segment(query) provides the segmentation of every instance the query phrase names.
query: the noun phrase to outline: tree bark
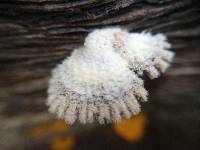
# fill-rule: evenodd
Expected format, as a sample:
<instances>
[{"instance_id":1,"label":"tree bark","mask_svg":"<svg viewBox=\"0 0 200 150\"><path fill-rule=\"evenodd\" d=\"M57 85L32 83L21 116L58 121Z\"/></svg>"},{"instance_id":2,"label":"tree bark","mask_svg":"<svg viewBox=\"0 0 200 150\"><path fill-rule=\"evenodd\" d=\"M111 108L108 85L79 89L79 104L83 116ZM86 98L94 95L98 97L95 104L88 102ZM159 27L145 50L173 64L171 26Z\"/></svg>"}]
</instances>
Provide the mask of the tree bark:
<instances>
[{"instance_id":1,"label":"tree bark","mask_svg":"<svg viewBox=\"0 0 200 150\"><path fill-rule=\"evenodd\" d=\"M11 141L8 145L0 141L0 149L16 149L15 144L22 143L21 149L27 149L27 141L24 139L20 140L22 133L16 130L44 121L53 119L47 113L47 107L45 106L46 92L51 69L71 53L73 49L78 47L83 44L83 40L88 33L94 29L110 26L121 26L133 32L140 32L144 30L156 33L161 32L166 34L173 46L172 50L176 52L176 58L168 72L159 79L152 81L148 81L146 86L149 91L150 95L148 104L144 104L144 111L148 112L150 121L149 130L149 136L152 138L160 138L156 147L156 142L151 140L142 141L147 145L143 147L153 146L154 150L164 143L168 149L195 149L200 147L198 140L200 133L199 127L200 123L199 115L200 111L200 16L200 6L198 0L73 0L1 0L0 5L0 120L2 128L0 134ZM11 132L16 138L8 137ZM20 126L14 126L17 121ZM106 127L105 132L111 127ZM167 131L171 131L172 137ZM87 138L92 140L91 135ZM34 118L31 120L27 119L30 117ZM46 143L39 143L40 146ZM189 125L192 121L192 127ZM176 138L177 135L182 137ZM163 133L163 128L166 129ZM28 124L26 120L30 121Z\"/></svg>"}]
</instances>

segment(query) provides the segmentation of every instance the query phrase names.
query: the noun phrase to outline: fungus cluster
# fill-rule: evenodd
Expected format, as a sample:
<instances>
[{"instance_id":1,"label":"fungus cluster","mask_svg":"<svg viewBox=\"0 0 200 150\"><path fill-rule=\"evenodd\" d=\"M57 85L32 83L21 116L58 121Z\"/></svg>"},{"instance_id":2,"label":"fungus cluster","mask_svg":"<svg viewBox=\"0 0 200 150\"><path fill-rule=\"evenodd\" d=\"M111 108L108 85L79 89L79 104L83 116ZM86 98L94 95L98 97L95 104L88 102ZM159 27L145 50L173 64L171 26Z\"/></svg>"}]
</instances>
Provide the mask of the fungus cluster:
<instances>
[{"instance_id":1,"label":"fungus cluster","mask_svg":"<svg viewBox=\"0 0 200 150\"><path fill-rule=\"evenodd\" d=\"M144 87L144 84L141 78L145 73L150 79L157 78L162 73L164 73L168 67L174 56L174 52L167 50L170 48L170 44L168 43L165 35L161 34L152 35L151 33L129 33L128 31L118 28L106 28L104 29L99 29L95 30L88 35L85 40L84 46L74 50L70 57L67 57L62 63L57 65L52 72L52 76L49 83L47 103L49 107L49 111L57 115L59 119L64 119L67 123L72 124L77 121L81 123L90 123L97 121L101 124L120 121L124 118L128 118L139 113L140 111L140 106L139 101L147 101L147 97L148 93Z\"/></svg>"}]
</instances>

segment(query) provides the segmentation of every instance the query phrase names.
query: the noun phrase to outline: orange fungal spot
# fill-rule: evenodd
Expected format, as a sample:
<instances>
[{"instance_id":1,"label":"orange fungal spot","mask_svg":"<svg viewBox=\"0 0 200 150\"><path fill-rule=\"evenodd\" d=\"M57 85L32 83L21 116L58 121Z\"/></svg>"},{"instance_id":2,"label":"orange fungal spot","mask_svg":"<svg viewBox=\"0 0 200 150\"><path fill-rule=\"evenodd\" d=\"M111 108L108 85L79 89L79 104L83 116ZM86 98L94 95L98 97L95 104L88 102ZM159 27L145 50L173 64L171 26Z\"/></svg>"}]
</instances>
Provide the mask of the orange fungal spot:
<instances>
[{"instance_id":1,"label":"orange fungal spot","mask_svg":"<svg viewBox=\"0 0 200 150\"><path fill-rule=\"evenodd\" d=\"M37 137L41 137L46 135L50 133L56 132L60 132L65 131L69 129L69 124L68 126L65 122L61 121L58 121L54 122L47 122L40 124L37 126L31 129L31 131L30 131L32 136Z\"/></svg>"},{"instance_id":2,"label":"orange fungal spot","mask_svg":"<svg viewBox=\"0 0 200 150\"><path fill-rule=\"evenodd\" d=\"M69 137L63 137L65 138L61 137L56 137L52 140L51 145L52 150L71 150L75 143L75 138L71 136Z\"/></svg>"},{"instance_id":3,"label":"orange fungal spot","mask_svg":"<svg viewBox=\"0 0 200 150\"><path fill-rule=\"evenodd\" d=\"M136 142L142 139L145 133L145 129L147 120L147 116L143 113L140 113L140 114L129 119L125 119L121 122L116 124L114 124L114 129L116 133L117 134L121 137L129 142Z\"/></svg>"}]
</instances>

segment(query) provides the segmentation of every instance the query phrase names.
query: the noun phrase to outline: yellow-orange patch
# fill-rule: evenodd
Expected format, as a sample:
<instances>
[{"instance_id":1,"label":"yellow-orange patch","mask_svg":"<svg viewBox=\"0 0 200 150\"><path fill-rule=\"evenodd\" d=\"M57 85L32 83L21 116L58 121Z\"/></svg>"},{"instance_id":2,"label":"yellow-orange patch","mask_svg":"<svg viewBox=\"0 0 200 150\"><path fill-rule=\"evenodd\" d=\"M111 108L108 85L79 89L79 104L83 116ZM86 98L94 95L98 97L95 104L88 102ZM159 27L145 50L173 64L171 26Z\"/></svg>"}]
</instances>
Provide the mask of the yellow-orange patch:
<instances>
[{"instance_id":1,"label":"yellow-orange patch","mask_svg":"<svg viewBox=\"0 0 200 150\"><path fill-rule=\"evenodd\" d=\"M69 128L69 124L68 126L65 122L61 121L57 121L55 122L47 122L40 124L35 127L31 129L31 135L35 137L41 137L49 133L55 132L59 132L68 130Z\"/></svg>"},{"instance_id":2,"label":"yellow-orange patch","mask_svg":"<svg viewBox=\"0 0 200 150\"><path fill-rule=\"evenodd\" d=\"M69 137L56 137L52 139L51 146L52 150L71 150L75 143L75 138L71 136Z\"/></svg>"},{"instance_id":3,"label":"yellow-orange patch","mask_svg":"<svg viewBox=\"0 0 200 150\"><path fill-rule=\"evenodd\" d=\"M145 133L145 129L147 120L147 116L143 113L140 113L140 114L129 119L125 119L121 122L116 124L114 124L114 129L117 134L121 137L130 142L136 142L143 138L143 137Z\"/></svg>"}]
</instances>

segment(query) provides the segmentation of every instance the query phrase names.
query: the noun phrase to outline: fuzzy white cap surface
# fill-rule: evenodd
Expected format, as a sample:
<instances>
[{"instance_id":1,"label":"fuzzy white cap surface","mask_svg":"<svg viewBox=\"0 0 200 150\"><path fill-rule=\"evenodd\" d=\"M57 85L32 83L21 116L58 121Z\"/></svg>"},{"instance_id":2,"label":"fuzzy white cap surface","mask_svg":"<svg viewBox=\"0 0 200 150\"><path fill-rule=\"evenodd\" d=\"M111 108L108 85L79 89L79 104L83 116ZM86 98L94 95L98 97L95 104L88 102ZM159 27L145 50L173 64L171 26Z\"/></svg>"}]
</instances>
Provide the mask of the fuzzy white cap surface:
<instances>
[{"instance_id":1,"label":"fuzzy white cap surface","mask_svg":"<svg viewBox=\"0 0 200 150\"><path fill-rule=\"evenodd\" d=\"M124 118L128 118L140 112L140 107L139 100L146 101L147 99L147 91L145 90L143 80L138 76L140 76L139 72L146 72L149 77L152 78L159 76L159 71L164 72L173 58L173 52L167 50L171 45L166 41L166 37L162 34L153 35L149 33L129 33L125 30L118 28L108 28L104 29L96 29L87 36L83 47L74 50L70 57L67 57L62 63L57 65L52 72L52 76L49 83L47 103L49 107L50 112L56 114L59 118L64 119L67 123L72 124L77 121L81 123L90 123L97 121L102 124L112 122L119 122Z\"/></svg>"}]
</instances>

